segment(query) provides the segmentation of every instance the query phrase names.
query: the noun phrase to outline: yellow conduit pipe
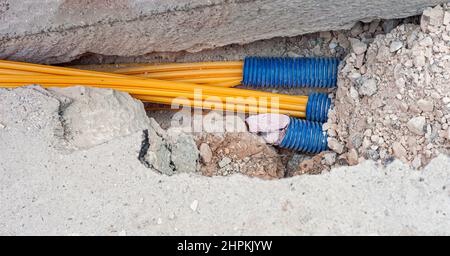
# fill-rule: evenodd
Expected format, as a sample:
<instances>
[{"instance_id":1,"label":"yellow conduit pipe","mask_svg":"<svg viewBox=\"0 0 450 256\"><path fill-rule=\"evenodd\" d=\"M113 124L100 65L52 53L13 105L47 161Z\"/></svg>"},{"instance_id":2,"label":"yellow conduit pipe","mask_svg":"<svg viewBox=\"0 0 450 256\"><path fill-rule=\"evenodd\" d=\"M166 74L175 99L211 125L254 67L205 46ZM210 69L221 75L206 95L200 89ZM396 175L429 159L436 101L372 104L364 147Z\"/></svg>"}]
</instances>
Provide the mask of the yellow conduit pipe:
<instances>
[{"instance_id":1,"label":"yellow conduit pipe","mask_svg":"<svg viewBox=\"0 0 450 256\"><path fill-rule=\"evenodd\" d=\"M187 83L206 84L210 84L224 82L232 81L237 80L241 81L242 80L241 76L235 76L233 77L210 77L190 78L179 78L163 79L166 80L171 81L175 81Z\"/></svg>"},{"instance_id":2,"label":"yellow conduit pipe","mask_svg":"<svg viewBox=\"0 0 450 256\"><path fill-rule=\"evenodd\" d=\"M134 96L156 96L167 97L167 99L174 99L178 97L183 97L188 99L193 100L198 98L199 100L218 99L223 103L227 102L233 104L238 104L240 105L245 104L255 106L259 104L259 100L263 100L262 104L266 104L268 108L272 107L272 99L269 97L264 97L263 99L257 98L240 98L242 99L231 97L221 97L214 95L210 95L206 94L196 95L191 92L176 92L163 90L153 89L149 89L141 88L143 89L125 87L117 88L117 89L131 94ZM275 101L277 105L273 107L282 109L300 111L306 111L306 106L299 104L292 104ZM44 87L67 87L67 84L44 84ZM24 85L24 84L17 83L8 85L4 84L0 84L0 86L9 87L16 87ZM171 104L168 100L166 103ZM139 99L139 97L135 97Z\"/></svg>"},{"instance_id":3,"label":"yellow conduit pipe","mask_svg":"<svg viewBox=\"0 0 450 256\"><path fill-rule=\"evenodd\" d=\"M195 83L216 84L217 82L217 86L230 87L240 84L240 78L238 77L208 77L204 78L179 78L167 79L167 80L184 82L189 83ZM33 71L27 71L14 69L0 68L0 75L50 75L47 73L45 73ZM232 80L238 80L239 78L239 83L234 82L232 83L225 83L223 84L218 82L229 82Z\"/></svg>"},{"instance_id":4,"label":"yellow conduit pipe","mask_svg":"<svg viewBox=\"0 0 450 256\"><path fill-rule=\"evenodd\" d=\"M124 76L124 75L85 70L81 70L69 68L51 66L36 64L29 63L0 60L0 68L5 69L42 73L53 75L74 76L82 76L99 77L122 78L127 78L130 76Z\"/></svg>"},{"instance_id":5,"label":"yellow conduit pipe","mask_svg":"<svg viewBox=\"0 0 450 256\"><path fill-rule=\"evenodd\" d=\"M213 102L195 101L190 100L189 102L192 107L196 107L204 109L212 109L211 104L215 109L227 111L232 111L258 113L277 113L284 114L292 116L304 118L306 117L306 113L301 111L296 111L280 109L272 109L263 107L259 107L244 105L230 104ZM159 97L155 96L138 95L137 98L143 101L147 101L152 102L166 104L172 104L173 102L172 98ZM187 104L188 102L179 99L179 104Z\"/></svg>"},{"instance_id":6,"label":"yellow conduit pipe","mask_svg":"<svg viewBox=\"0 0 450 256\"><path fill-rule=\"evenodd\" d=\"M164 79L188 78L204 78L227 77L242 77L242 69L209 69L207 70L190 70L162 72L154 73L146 73L137 76L147 77L145 78Z\"/></svg>"},{"instance_id":7,"label":"yellow conduit pipe","mask_svg":"<svg viewBox=\"0 0 450 256\"><path fill-rule=\"evenodd\" d=\"M243 65L243 61L224 61L220 62L218 61L216 62L207 62L185 63L175 63L165 64L143 65L134 67L122 68L117 69L112 71L113 73L124 74L131 75L129 74L151 73L155 72L174 71L190 70L201 69L222 69L226 68L235 69L242 69Z\"/></svg>"},{"instance_id":8,"label":"yellow conduit pipe","mask_svg":"<svg viewBox=\"0 0 450 256\"><path fill-rule=\"evenodd\" d=\"M207 94L213 94L219 96L227 96L266 97L270 96L273 97L278 96L282 102L283 101L299 104L306 104L308 100L308 96L295 96L242 89L232 88L226 88L203 85L190 84L186 83L149 79L142 80L133 78L110 78L104 77L100 78L90 77L78 77L44 76L18 76L0 75L0 81L4 83L33 83L40 84L51 83L56 84L56 83L86 85L99 85L99 87L103 87L115 85L117 86L140 87L154 88L167 89L165 90L191 91L195 89L200 89Z\"/></svg>"},{"instance_id":9,"label":"yellow conduit pipe","mask_svg":"<svg viewBox=\"0 0 450 256\"><path fill-rule=\"evenodd\" d=\"M218 87L232 87L237 86L241 84L241 79L237 79L235 80L225 81L221 82L213 83L208 84L208 85Z\"/></svg>"}]
</instances>

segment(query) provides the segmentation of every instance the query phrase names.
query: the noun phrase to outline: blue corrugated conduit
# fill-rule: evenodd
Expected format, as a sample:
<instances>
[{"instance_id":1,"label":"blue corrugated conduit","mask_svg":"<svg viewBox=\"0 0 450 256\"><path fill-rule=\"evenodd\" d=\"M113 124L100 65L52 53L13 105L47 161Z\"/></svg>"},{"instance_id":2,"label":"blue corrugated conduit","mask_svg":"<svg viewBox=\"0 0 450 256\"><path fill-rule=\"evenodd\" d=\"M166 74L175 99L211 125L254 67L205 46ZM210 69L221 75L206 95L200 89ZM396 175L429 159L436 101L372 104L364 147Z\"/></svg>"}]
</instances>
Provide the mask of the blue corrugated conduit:
<instances>
[{"instance_id":1,"label":"blue corrugated conduit","mask_svg":"<svg viewBox=\"0 0 450 256\"><path fill-rule=\"evenodd\" d=\"M306 58L276 57L247 57L244 59L243 74L243 79L242 84L247 86L267 88L287 88L310 87L331 88L336 86L338 67L340 61L336 58Z\"/></svg>"},{"instance_id":2,"label":"blue corrugated conduit","mask_svg":"<svg viewBox=\"0 0 450 256\"><path fill-rule=\"evenodd\" d=\"M312 93L308 96L308 100L306 108L306 119L310 121L325 122L327 122L328 116L328 112L330 108L331 104L331 100L328 96L328 94L322 93Z\"/></svg>"},{"instance_id":3,"label":"blue corrugated conduit","mask_svg":"<svg viewBox=\"0 0 450 256\"><path fill-rule=\"evenodd\" d=\"M327 141L327 137L326 133L322 129L322 123L310 121L294 118L290 118L290 122L286 130L286 134L279 147L300 151L307 153L318 153L324 151L328 149Z\"/></svg>"}]
</instances>

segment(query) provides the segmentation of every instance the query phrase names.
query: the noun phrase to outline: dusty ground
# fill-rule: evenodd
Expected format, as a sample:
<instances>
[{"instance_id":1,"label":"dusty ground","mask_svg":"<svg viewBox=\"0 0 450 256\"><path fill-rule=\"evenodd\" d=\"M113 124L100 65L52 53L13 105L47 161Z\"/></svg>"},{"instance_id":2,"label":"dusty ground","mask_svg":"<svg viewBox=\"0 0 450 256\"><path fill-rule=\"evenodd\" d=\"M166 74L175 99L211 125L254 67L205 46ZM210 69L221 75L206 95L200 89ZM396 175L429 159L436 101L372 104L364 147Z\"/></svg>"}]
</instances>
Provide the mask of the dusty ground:
<instances>
[{"instance_id":1,"label":"dusty ground","mask_svg":"<svg viewBox=\"0 0 450 256\"><path fill-rule=\"evenodd\" d=\"M44 91L35 88L10 91L0 90L0 206L0 234L5 235L91 235L95 234L118 235L203 235L224 234L231 235L358 234L426 235L450 234L450 174L448 170L450 158L442 155L435 159L422 171L414 171L396 161L384 168L369 161L355 167L338 168L328 173L320 175L304 175L286 179L268 181L237 175L226 177L206 177L194 174L162 175L145 167L138 159L142 140L142 131L130 131L105 143L69 152L60 148L68 146L61 139L60 129L62 124L61 101ZM95 131L103 123L94 121L90 124ZM74 141L69 138L64 141L69 144Z\"/></svg>"}]
</instances>

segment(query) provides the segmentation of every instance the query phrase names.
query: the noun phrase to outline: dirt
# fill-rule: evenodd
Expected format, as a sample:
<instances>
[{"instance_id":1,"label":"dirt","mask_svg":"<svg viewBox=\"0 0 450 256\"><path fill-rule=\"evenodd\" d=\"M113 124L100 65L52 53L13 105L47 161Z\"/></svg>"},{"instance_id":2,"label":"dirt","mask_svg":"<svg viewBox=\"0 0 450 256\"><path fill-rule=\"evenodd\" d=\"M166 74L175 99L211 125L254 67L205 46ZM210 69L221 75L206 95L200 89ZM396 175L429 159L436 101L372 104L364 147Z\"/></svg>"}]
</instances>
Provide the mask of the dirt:
<instances>
[{"instance_id":1,"label":"dirt","mask_svg":"<svg viewBox=\"0 0 450 256\"><path fill-rule=\"evenodd\" d=\"M399 25L388 34L377 36L373 42L367 45L367 49L357 53L357 49L352 49L345 61L339 76L335 107L326 126L328 130L330 146L346 164L355 165L366 159L371 159L385 166L396 158L415 168L421 168L440 153L450 153L450 87L447 82L450 77L450 11L448 6L427 9L423 14L420 25L410 24Z\"/></svg>"},{"instance_id":2,"label":"dirt","mask_svg":"<svg viewBox=\"0 0 450 256\"><path fill-rule=\"evenodd\" d=\"M201 169L202 174L206 176L212 176L216 175L223 176L239 173L253 177L257 177L267 179L282 178L285 174L285 169L280 156L275 148L269 145L258 136L248 132L234 133L215 134L213 133L203 134L197 143L208 145L213 153L211 160L207 162L203 161Z\"/></svg>"}]
</instances>

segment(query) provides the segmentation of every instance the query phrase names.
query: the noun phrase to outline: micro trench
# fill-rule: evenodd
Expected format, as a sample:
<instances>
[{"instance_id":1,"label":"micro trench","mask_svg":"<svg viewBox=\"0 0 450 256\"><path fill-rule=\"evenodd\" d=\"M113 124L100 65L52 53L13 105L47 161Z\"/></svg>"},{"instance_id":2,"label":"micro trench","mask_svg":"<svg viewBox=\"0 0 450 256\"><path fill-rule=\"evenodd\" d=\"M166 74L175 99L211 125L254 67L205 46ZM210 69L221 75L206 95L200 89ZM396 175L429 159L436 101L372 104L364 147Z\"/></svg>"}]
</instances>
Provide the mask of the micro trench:
<instances>
[{"instance_id":1,"label":"micro trench","mask_svg":"<svg viewBox=\"0 0 450 256\"><path fill-rule=\"evenodd\" d=\"M393 61L402 62L402 54L408 54L412 46L411 32L426 38L428 32L419 26L420 16L394 20L375 20L368 22L357 22L350 30L328 31L287 38L277 38L259 41L244 45L234 45L193 53L151 53L140 56L125 57L100 55L92 53L80 55L80 59L59 66L113 73L130 77L129 84L142 82L141 78L168 80L161 88L170 88L170 83L177 83L180 88L186 83L196 84L203 89L204 97L217 96L225 103L224 97L237 94L243 97L280 97L280 117L274 122L274 114L247 100L243 102L245 106L245 118L236 118L235 130L220 133L204 130L200 132L188 132L171 127L171 119L180 113L167 105L176 97L191 97L184 92L166 91L156 87L150 92L129 88L124 91L142 101L152 124L150 128L142 131L142 141L137 159L145 166L161 174L193 173L209 176L224 176L239 174L266 179L279 179L305 174L319 174L340 166L355 165L365 160L372 160L385 166L397 159L414 167L420 169L441 150L446 143L446 134L442 135L443 140L433 140L435 147L426 145L413 151L408 150L408 139L399 138L397 143L391 133L413 126L413 121L419 122L432 118L446 120L431 129L443 129L437 136L446 132L447 115L445 111L438 117L402 117L405 125L395 122L399 117L394 114L397 110L387 107L390 97L403 98L408 96L394 90L390 94L387 84L397 84L418 78L392 78L391 72L399 68L392 66ZM225 114L214 110L226 110L215 105L209 109L200 110L203 118L221 119ZM380 120L372 106L376 106L394 121L392 125ZM119 78L107 77L101 79L107 85L114 85ZM429 132L426 124L419 124L416 135ZM189 107L199 107L194 97ZM259 119L249 113L262 113ZM433 102L434 109L439 108L441 104ZM93 84L96 80L86 80L86 84ZM142 63L159 63L151 66ZM263 126L261 119L269 123ZM429 108L425 99L424 107ZM384 59L379 59L385 51ZM391 65L391 70L383 66Z\"/></svg>"}]
</instances>

